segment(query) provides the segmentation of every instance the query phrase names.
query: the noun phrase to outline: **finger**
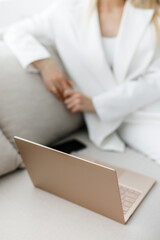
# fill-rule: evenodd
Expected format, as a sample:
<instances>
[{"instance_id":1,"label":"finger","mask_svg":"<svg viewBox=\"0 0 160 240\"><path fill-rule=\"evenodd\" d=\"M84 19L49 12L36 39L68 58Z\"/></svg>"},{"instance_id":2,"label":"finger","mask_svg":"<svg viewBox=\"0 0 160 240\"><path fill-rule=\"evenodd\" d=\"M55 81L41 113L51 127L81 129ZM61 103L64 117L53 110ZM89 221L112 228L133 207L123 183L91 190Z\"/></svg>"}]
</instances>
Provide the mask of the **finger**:
<instances>
[{"instance_id":1,"label":"finger","mask_svg":"<svg viewBox=\"0 0 160 240\"><path fill-rule=\"evenodd\" d=\"M63 94L64 97L67 98L72 97L70 96L74 95L75 92L73 92L75 91L69 88L65 90Z\"/></svg>"},{"instance_id":2,"label":"finger","mask_svg":"<svg viewBox=\"0 0 160 240\"><path fill-rule=\"evenodd\" d=\"M76 101L76 98L78 101L78 98L80 102L80 99L78 95L76 94L74 95L73 95L65 99L64 103L66 104L70 104L72 102Z\"/></svg>"},{"instance_id":3,"label":"finger","mask_svg":"<svg viewBox=\"0 0 160 240\"><path fill-rule=\"evenodd\" d=\"M69 87L73 86L73 82L72 82L66 77L63 78L63 79L67 86L71 86Z\"/></svg>"},{"instance_id":4,"label":"finger","mask_svg":"<svg viewBox=\"0 0 160 240\"><path fill-rule=\"evenodd\" d=\"M80 107L80 104L78 99L75 100L66 105L68 109L71 109L75 107Z\"/></svg>"},{"instance_id":5,"label":"finger","mask_svg":"<svg viewBox=\"0 0 160 240\"><path fill-rule=\"evenodd\" d=\"M55 86L52 86L51 91L58 99L62 101L62 98L58 90Z\"/></svg>"},{"instance_id":6,"label":"finger","mask_svg":"<svg viewBox=\"0 0 160 240\"><path fill-rule=\"evenodd\" d=\"M73 82L71 82L68 78L67 81L68 86L73 86Z\"/></svg>"},{"instance_id":7,"label":"finger","mask_svg":"<svg viewBox=\"0 0 160 240\"><path fill-rule=\"evenodd\" d=\"M62 94L64 99L65 97L65 91L72 88L70 87L72 86L67 85L67 83L66 82L62 82L61 85L62 90L61 88Z\"/></svg>"},{"instance_id":8,"label":"finger","mask_svg":"<svg viewBox=\"0 0 160 240\"><path fill-rule=\"evenodd\" d=\"M72 107L73 109L76 105L76 103L73 103L73 102L65 106L68 108L66 109L72 110Z\"/></svg>"},{"instance_id":9,"label":"finger","mask_svg":"<svg viewBox=\"0 0 160 240\"><path fill-rule=\"evenodd\" d=\"M63 90L62 83L58 82L57 81L56 86L59 92L63 92Z\"/></svg>"},{"instance_id":10,"label":"finger","mask_svg":"<svg viewBox=\"0 0 160 240\"><path fill-rule=\"evenodd\" d=\"M60 81L56 83L56 86L59 91L61 94L62 96L64 92L64 90L69 88L64 81Z\"/></svg>"},{"instance_id":11,"label":"finger","mask_svg":"<svg viewBox=\"0 0 160 240\"><path fill-rule=\"evenodd\" d=\"M72 108L71 111L73 113L82 112L81 108L77 106L76 106Z\"/></svg>"},{"instance_id":12,"label":"finger","mask_svg":"<svg viewBox=\"0 0 160 240\"><path fill-rule=\"evenodd\" d=\"M56 84L55 82L53 86L57 89L58 93L58 94L60 97L62 101L64 101L63 92L63 88L61 82L56 82Z\"/></svg>"},{"instance_id":13,"label":"finger","mask_svg":"<svg viewBox=\"0 0 160 240\"><path fill-rule=\"evenodd\" d=\"M74 96L70 96L72 97L65 98L64 102L65 104L69 104L70 102L74 101Z\"/></svg>"},{"instance_id":14,"label":"finger","mask_svg":"<svg viewBox=\"0 0 160 240\"><path fill-rule=\"evenodd\" d=\"M62 101L64 101L65 97L64 96L64 91L70 88L69 87L66 83L67 82L61 81L57 82L59 81L55 82L52 86L53 86L57 89L58 93L59 96Z\"/></svg>"}]
</instances>

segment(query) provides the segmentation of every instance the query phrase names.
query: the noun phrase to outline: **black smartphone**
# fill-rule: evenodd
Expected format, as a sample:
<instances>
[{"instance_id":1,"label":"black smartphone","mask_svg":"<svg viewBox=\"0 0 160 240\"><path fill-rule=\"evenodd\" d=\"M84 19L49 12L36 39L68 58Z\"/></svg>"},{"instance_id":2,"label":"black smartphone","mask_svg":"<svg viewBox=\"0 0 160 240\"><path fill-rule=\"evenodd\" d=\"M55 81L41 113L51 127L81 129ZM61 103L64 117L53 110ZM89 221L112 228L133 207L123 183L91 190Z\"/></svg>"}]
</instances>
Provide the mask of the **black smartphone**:
<instances>
[{"instance_id":1,"label":"black smartphone","mask_svg":"<svg viewBox=\"0 0 160 240\"><path fill-rule=\"evenodd\" d=\"M78 151L86 148L86 145L80 141L76 139L71 139L56 145L52 144L52 143L48 145L48 147L64 152L70 154L72 152Z\"/></svg>"}]
</instances>

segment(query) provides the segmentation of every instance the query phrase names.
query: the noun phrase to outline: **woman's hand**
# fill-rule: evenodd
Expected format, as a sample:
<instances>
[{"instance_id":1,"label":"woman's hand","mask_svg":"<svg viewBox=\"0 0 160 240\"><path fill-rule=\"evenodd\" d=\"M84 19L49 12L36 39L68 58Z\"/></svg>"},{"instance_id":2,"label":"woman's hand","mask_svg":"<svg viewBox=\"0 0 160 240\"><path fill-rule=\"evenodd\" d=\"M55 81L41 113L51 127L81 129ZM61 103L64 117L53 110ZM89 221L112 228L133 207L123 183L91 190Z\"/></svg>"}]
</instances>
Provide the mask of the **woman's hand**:
<instances>
[{"instance_id":1,"label":"woman's hand","mask_svg":"<svg viewBox=\"0 0 160 240\"><path fill-rule=\"evenodd\" d=\"M70 89L66 89L64 93L64 98L65 98L64 102L66 106L72 113L81 112L90 112L95 113L95 109L93 104L92 99L88 98L78 91L77 91Z\"/></svg>"},{"instance_id":2,"label":"woman's hand","mask_svg":"<svg viewBox=\"0 0 160 240\"><path fill-rule=\"evenodd\" d=\"M59 67L54 63L52 59L46 59L42 60L36 61L32 63L40 72L43 79L45 85L47 89L53 93L59 100L64 101L64 91L71 88L73 84L72 83L65 75Z\"/></svg>"}]
</instances>

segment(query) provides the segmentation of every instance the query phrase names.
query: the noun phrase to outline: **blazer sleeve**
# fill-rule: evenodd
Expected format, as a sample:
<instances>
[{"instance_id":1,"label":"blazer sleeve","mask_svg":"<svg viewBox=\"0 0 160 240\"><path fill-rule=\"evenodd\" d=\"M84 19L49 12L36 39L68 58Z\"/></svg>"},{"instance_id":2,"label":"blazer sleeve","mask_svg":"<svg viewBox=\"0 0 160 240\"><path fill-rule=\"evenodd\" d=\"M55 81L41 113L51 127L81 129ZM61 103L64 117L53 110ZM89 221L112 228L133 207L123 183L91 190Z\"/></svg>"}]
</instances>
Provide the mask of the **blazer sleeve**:
<instances>
[{"instance_id":1,"label":"blazer sleeve","mask_svg":"<svg viewBox=\"0 0 160 240\"><path fill-rule=\"evenodd\" d=\"M27 70L33 72L37 72L39 71L35 69L31 63L37 60L48 58L50 57L50 53L49 52L44 45L45 45L52 43L53 45L55 30L55 26L58 3L58 1L55 1L51 6L42 13L36 15L31 18L26 19L22 21L11 26L5 34L4 36L4 40L18 59L22 66Z\"/></svg>"},{"instance_id":2,"label":"blazer sleeve","mask_svg":"<svg viewBox=\"0 0 160 240\"><path fill-rule=\"evenodd\" d=\"M130 114L137 110L142 108L154 102L160 98L160 56L158 53L158 57L154 58L154 59L150 65L147 72L141 76L137 78L130 81L127 81L116 87L108 92L105 92L97 96L93 97L93 103L95 107L97 113L99 117L102 121L112 121L118 119L124 119Z\"/></svg>"}]
</instances>

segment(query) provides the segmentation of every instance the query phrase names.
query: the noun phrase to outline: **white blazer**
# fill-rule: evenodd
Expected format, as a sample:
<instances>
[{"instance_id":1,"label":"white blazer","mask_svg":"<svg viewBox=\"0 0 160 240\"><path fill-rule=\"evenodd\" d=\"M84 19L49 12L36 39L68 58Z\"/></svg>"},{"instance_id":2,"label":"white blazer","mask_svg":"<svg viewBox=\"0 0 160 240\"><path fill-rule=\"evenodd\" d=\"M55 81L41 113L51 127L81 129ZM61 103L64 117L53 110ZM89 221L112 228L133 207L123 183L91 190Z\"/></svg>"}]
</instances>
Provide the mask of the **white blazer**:
<instances>
[{"instance_id":1,"label":"white blazer","mask_svg":"<svg viewBox=\"0 0 160 240\"><path fill-rule=\"evenodd\" d=\"M148 122L151 124L160 123L160 58L159 45L157 41L154 26L150 24L152 18L154 13L153 9L136 9L128 0L125 6L118 35L114 58L113 71L109 67L104 51L102 42L97 8L88 20L87 16L89 4L91 0L55 0L52 6L43 13L33 17L15 25L5 34L4 39L17 57L24 68L30 71L36 71L31 64L33 61L50 57L50 53L46 49L43 44L55 45L71 80L75 83L76 88L82 91L83 93L92 98L97 114L85 113L84 115L88 129L90 139L100 148L108 150L123 151L125 146L116 133L116 131L123 122L141 123L144 124Z\"/></svg>"}]
</instances>

